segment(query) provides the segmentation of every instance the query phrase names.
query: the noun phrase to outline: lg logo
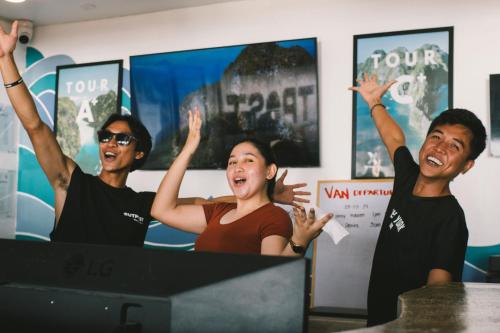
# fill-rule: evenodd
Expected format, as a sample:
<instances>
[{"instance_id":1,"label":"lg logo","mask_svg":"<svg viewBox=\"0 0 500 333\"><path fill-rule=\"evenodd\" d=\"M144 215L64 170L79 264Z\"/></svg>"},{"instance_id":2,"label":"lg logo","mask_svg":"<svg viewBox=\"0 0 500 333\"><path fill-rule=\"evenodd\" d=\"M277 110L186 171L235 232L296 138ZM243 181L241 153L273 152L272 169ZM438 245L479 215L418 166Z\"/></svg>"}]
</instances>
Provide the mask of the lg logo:
<instances>
[{"instance_id":1,"label":"lg logo","mask_svg":"<svg viewBox=\"0 0 500 333\"><path fill-rule=\"evenodd\" d=\"M76 275L80 272L87 275L92 276L107 277L112 274L114 264L114 260L109 259L99 260L85 260L84 254L72 254L64 261L63 268L63 272L66 277L70 278Z\"/></svg>"}]
</instances>

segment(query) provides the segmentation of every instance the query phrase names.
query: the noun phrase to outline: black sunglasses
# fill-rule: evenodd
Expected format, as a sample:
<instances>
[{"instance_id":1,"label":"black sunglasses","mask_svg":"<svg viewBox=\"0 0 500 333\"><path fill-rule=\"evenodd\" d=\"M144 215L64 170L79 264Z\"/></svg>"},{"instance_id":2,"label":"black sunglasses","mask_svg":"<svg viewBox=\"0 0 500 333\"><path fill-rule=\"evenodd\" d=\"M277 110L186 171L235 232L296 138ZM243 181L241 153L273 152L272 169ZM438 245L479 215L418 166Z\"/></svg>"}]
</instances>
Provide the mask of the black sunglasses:
<instances>
[{"instance_id":1,"label":"black sunglasses","mask_svg":"<svg viewBox=\"0 0 500 333\"><path fill-rule=\"evenodd\" d=\"M131 142L133 140L138 140L134 136L129 134L123 133L114 133L107 130L99 130L97 133L99 142L102 143L107 143L111 141L114 137L116 139L116 143L121 146L128 146Z\"/></svg>"}]
</instances>

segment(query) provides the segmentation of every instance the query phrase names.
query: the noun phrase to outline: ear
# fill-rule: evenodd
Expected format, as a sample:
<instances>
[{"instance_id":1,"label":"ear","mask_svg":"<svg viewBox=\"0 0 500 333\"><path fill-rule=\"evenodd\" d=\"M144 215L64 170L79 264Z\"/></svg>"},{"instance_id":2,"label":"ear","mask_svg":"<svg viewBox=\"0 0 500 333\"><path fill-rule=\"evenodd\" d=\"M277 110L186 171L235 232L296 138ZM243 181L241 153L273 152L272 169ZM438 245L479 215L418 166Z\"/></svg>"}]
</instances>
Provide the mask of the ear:
<instances>
[{"instance_id":1,"label":"ear","mask_svg":"<svg viewBox=\"0 0 500 333\"><path fill-rule=\"evenodd\" d=\"M267 167L266 179L269 180L273 179L275 176L277 172L277 168L278 169L276 164L273 163Z\"/></svg>"},{"instance_id":2,"label":"ear","mask_svg":"<svg viewBox=\"0 0 500 333\"><path fill-rule=\"evenodd\" d=\"M464 167L461 172L463 174L464 174L470 170L474 165L475 161L473 160L467 160Z\"/></svg>"},{"instance_id":3,"label":"ear","mask_svg":"<svg viewBox=\"0 0 500 333\"><path fill-rule=\"evenodd\" d=\"M144 152L142 151L136 151L135 154L135 159L138 160L143 158L144 156Z\"/></svg>"}]
</instances>

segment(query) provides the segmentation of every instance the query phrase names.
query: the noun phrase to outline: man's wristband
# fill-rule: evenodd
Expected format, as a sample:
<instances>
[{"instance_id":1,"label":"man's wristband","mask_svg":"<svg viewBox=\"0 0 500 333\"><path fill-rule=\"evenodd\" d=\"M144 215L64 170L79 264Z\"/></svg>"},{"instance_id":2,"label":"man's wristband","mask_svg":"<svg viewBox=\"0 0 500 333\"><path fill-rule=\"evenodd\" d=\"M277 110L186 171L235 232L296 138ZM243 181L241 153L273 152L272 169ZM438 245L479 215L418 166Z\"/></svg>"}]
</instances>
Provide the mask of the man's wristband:
<instances>
[{"instance_id":1,"label":"man's wristband","mask_svg":"<svg viewBox=\"0 0 500 333\"><path fill-rule=\"evenodd\" d=\"M5 89L6 88L10 88L18 85L22 83L23 83L23 79L22 77L20 78L16 81L10 83L4 84Z\"/></svg>"},{"instance_id":2,"label":"man's wristband","mask_svg":"<svg viewBox=\"0 0 500 333\"><path fill-rule=\"evenodd\" d=\"M384 108L385 110L386 106L384 104L380 103L377 103L373 105L370 109L370 116L373 117L373 111L375 107L380 106Z\"/></svg>"}]
</instances>

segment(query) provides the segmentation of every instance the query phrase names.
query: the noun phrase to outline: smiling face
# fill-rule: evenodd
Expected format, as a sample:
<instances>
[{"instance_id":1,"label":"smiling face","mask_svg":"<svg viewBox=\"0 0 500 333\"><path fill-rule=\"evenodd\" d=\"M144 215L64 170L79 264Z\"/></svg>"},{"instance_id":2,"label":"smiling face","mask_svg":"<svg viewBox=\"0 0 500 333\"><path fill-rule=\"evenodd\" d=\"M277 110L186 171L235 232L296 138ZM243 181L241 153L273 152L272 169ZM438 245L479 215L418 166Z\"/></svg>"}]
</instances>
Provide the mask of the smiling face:
<instances>
[{"instance_id":1,"label":"smiling face","mask_svg":"<svg viewBox=\"0 0 500 333\"><path fill-rule=\"evenodd\" d=\"M113 136L111 140L107 142L99 144L100 148L100 158L102 165L102 171L107 172L112 172L129 171L135 159L140 159L144 153L135 151L136 145L136 141L132 140L129 145L120 145L117 143L116 136ZM132 135L132 131L126 121L115 121L104 129L112 133L123 133Z\"/></svg>"},{"instance_id":2,"label":"smiling face","mask_svg":"<svg viewBox=\"0 0 500 333\"><path fill-rule=\"evenodd\" d=\"M230 155L226 172L227 179L233 193L237 199L248 199L257 196L263 198L267 198L266 189L266 182L275 176L277 169L275 164L266 165L265 159L255 146L248 142L242 142L234 147Z\"/></svg>"},{"instance_id":3,"label":"smiling face","mask_svg":"<svg viewBox=\"0 0 500 333\"><path fill-rule=\"evenodd\" d=\"M449 181L453 180L458 174L467 172L474 164L474 161L469 159L471 149L470 145L472 137L471 131L463 125L455 124L444 124L435 127L427 136L425 141L420 150L419 155L420 174L426 178L437 179L441 179Z\"/></svg>"}]
</instances>

